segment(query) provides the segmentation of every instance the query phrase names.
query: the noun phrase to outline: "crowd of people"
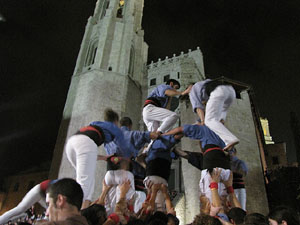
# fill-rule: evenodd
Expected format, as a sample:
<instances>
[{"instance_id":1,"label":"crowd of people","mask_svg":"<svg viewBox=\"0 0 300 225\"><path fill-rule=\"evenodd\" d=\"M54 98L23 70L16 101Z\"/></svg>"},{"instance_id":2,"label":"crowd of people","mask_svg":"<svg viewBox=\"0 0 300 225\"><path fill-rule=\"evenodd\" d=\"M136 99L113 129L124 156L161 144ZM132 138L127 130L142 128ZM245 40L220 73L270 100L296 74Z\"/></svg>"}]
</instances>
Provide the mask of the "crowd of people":
<instances>
[{"instance_id":1,"label":"crowd of people","mask_svg":"<svg viewBox=\"0 0 300 225\"><path fill-rule=\"evenodd\" d=\"M237 152L235 145L239 143L239 139L227 129L224 125L228 109L238 95L233 86L218 80L204 80L189 86L183 91L178 91L181 85L177 80L171 79L153 90L145 101L143 111L143 119L148 131L142 131L132 130L132 120L128 117L124 117L119 120L119 115L110 108L104 110L104 121L95 121L86 126L81 128L67 140L65 151L69 161L76 171L76 180L65 178L57 180L47 180L37 185L27 193L18 206L0 216L0 224L4 224L16 218L37 202L46 208L46 218L42 217L34 224L77 224L87 225L104 224L108 225L121 224L160 224L177 225L181 222L177 217L168 188L172 160L181 157L187 159L190 164L200 170L201 176L199 183L200 197L199 195L200 211L191 224L195 225L210 224L269 224L268 218L260 214L246 214L246 193L244 179L248 172L247 164L236 156ZM173 128L179 117L176 112L169 110L173 97L189 95L193 110L199 118L195 124L186 124L180 127ZM282 207L270 212L269 217L270 224L299 224L297 213ZM92 196L94 192L95 180L95 175L97 160L104 160L107 164L107 171L102 182L102 193L94 202ZM186 151L181 149L176 146L183 137L189 138L200 141L200 149L196 151ZM98 149L103 144L107 155L98 155Z\"/></svg>"}]
</instances>

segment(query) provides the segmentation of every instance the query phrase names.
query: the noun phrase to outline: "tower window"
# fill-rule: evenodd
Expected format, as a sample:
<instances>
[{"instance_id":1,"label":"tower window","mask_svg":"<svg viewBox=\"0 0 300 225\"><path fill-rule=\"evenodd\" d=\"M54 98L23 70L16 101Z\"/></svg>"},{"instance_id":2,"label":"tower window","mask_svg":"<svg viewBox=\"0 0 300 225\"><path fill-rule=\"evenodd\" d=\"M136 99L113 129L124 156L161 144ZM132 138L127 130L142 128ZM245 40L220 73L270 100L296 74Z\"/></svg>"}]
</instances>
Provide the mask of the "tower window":
<instances>
[{"instance_id":1,"label":"tower window","mask_svg":"<svg viewBox=\"0 0 300 225\"><path fill-rule=\"evenodd\" d=\"M87 54L85 61L84 67L85 65L86 67L91 65L94 64L97 51L98 40L96 40L98 39L94 40L90 43Z\"/></svg>"},{"instance_id":2,"label":"tower window","mask_svg":"<svg viewBox=\"0 0 300 225\"><path fill-rule=\"evenodd\" d=\"M177 78L180 79L180 72L177 72Z\"/></svg>"},{"instance_id":3,"label":"tower window","mask_svg":"<svg viewBox=\"0 0 300 225\"><path fill-rule=\"evenodd\" d=\"M152 79L150 81L150 86L156 85L156 78Z\"/></svg>"},{"instance_id":4,"label":"tower window","mask_svg":"<svg viewBox=\"0 0 300 225\"><path fill-rule=\"evenodd\" d=\"M19 189L19 183L17 183L19 182L15 183L13 190L13 192L17 192Z\"/></svg>"},{"instance_id":5,"label":"tower window","mask_svg":"<svg viewBox=\"0 0 300 225\"><path fill-rule=\"evenodd\" d=\"M117 12L117 18L123 18L123 12L125 1L126 0L120 0L119 2L119 6Z\"/></svg>"},{"instance_id":6,"label":"tower window","mask_svg":"<svg viewBox=\"0 0 300 225\"><path fill-rule=\"evenodd\" d=\"M272 157L273 165L278 165L279 163L278 157L276 156L274 157Z\"/></svg>"},{"instance_id":7,"label":"tower window","mask_svg":"<svg viewBox=\"0 0 300 225\"><path fill-rule=\"evenodd\" d=\"M101 16L101 19L105 16L106 12L107 8L108 10L109 5L109 1L106 1L104 4L105 8L104 6Z\"/></svg>"},{"instance_id":8,"label":"tower window","mask_svg":"<svg viewBox=\"0 0 300 225\"><path fill-rule=\"evenodd\" d=\"M163 82L167 82L170 78L170 75L165 75L163 80L165 81Z\"/></svg>"}]
</instances>

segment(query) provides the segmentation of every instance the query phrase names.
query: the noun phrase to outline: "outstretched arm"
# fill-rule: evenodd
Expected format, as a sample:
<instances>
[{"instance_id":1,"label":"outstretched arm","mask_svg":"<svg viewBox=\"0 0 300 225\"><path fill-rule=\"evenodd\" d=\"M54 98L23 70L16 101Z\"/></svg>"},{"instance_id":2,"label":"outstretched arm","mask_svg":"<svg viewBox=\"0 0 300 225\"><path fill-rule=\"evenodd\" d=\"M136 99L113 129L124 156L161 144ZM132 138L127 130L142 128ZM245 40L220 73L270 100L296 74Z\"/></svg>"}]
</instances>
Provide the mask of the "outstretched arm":
<instances>
[{"instance_id":1,"label":"outstretched arm","mask_svg":"<svg viewBox=\"0 0 300 225\"><path fill-rule=\"evenodd\" d=\"M112 186L108 186L105 182L105 181L103 178L102 185L102 191L98 199L91 204L96 204L105 205L105 199L108 192Z\"/></svg>"},{"instance_id":2,"label":"outstretched arm","mask_svg":"<svg viewBox=\"0 0 300 225\"><path fill-rule=\"evenodd\" d=\"M165 91L165 95L169 96L170 97L176 96L179 95L185 95L189 94L190 91L192 87L192 85L189 85L187 89L181 92L182 91L178 91L174 89L168 89Z\"/></svg>"},{"instance_id":3,"label":"outstretched arm","mask_svg":"<svg viewBox=\"0 0 300 225\"><path fill-rule=\"evenodd\" d=\"M163 136L168 135L172 135L183 134L183 127L179 127L175 128L161 135L165 135Z\"/></svg>"},{"instance_id":4,"label":"outstretched arm","mask_svg":"<svg viewBox=\"0 0 300 225\"><path fill-rule=\"evenodd\" d=\"M231 171L229 179L226 181L222 181L225 186L227 190L228 196L229 194L229 199L231 203L233 206L234 207L242 208L240 203L237 198L234 192L234 190L232 186L233 178L233 174Z\"/></svg>"}]
</instances>

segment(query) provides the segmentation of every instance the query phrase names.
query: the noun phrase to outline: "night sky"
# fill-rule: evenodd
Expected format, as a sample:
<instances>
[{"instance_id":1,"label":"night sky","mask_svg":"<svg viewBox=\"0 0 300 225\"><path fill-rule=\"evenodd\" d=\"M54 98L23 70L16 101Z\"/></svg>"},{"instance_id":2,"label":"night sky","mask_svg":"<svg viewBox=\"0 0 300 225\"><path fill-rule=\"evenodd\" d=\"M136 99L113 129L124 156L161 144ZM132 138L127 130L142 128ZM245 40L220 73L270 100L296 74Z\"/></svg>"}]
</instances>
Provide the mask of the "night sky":
<instances>
[{"instance_id":1,"label":"night sky","mask_svg":"<svg viewBox=\"0 0 300 225\"><path fill-rule=\"evenodd\" d=\"M300 83L300 1L279 0L246 0L242 1L238 0L189 0L185 1L175 0L145 0L144 14L142 27L145 31L145 40L149 46L148 62L167 56L177 55L190 49L194 50L199 46L203 54L206 75L212 77L225 76L252 85L257 105L261 116L268 118L272 137L275 142L287 142L289 161L294 159L294 146L290 124L290 112L294 110L300 117L300 104L298 100ZM51 159L71 77L72 76L88 16L93 14L96 1L64 0L0 0L0 14L5 18L0 21L0 163L0 177L14 173Z\"/></svg>"}]
</instances>

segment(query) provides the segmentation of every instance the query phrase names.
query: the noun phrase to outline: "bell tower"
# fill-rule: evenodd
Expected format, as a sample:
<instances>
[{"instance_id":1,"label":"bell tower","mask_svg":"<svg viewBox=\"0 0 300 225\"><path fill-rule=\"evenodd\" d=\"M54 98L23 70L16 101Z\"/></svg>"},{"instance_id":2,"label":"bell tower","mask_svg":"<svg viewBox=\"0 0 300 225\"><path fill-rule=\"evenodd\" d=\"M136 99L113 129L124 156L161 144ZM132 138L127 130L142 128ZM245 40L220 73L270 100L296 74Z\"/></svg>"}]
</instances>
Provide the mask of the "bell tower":
<instances>
[{"instance_id":1,"label":"bell tower","mask_svg":"<svg viewBox=\"0 0 300 225\"><path fill-rule=\"evenodd\" d=\"M144 40L144 32L141 27L143 4L144 0L98 0L93 15L88 20L71 82L54 151L50 173L50 178L65 177L75 177L75 172L69 163L63 151L66 140L72 135L81 127L86 125L95 120L103 120L103 112L105 108L110 107L119 113L120 116L128 116L134 119L134 129L138 128L138 123L141 118L142 96L142 86L146 81L146 74L145 76L148 47ZM104 176L106 164L99 161L97 165L97 180L101 180ZM100 184L95 187L95 197L100 192Z\"/></svg>"}]
</instances>

